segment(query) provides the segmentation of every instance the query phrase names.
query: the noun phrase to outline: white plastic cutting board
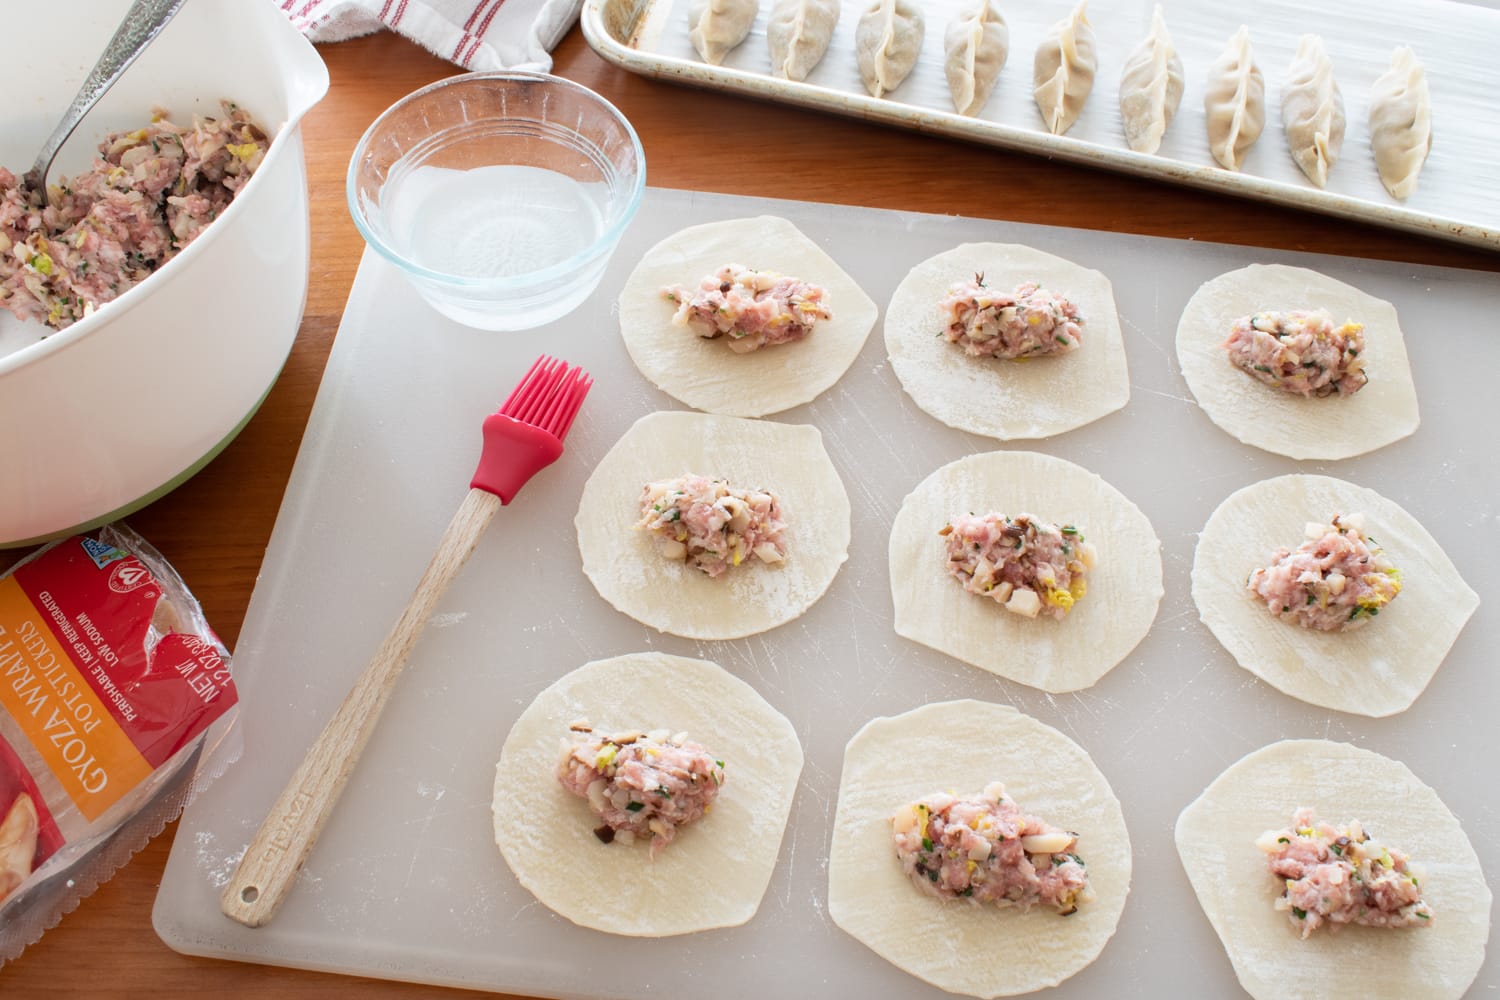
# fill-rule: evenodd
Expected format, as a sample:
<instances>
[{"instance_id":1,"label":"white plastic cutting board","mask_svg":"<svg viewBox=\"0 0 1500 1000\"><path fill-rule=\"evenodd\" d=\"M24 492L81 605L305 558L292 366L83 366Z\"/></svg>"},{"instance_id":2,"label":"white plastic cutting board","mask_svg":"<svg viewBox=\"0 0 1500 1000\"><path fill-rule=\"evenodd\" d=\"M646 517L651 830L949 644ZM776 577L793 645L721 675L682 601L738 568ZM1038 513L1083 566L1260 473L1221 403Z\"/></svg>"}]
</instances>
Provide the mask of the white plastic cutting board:
<instances>
[{"instance_id":1,"label":"white plastic cutting board","mask_svg":"<svg viewBox=\"0 0 1500 1000\"><path fill-rule=\"evenodd\" d=\"M652 189L595 297L572 316L534 334L498 335L461 328L433 314L378 256L364 257L235 653L247 751L182 819L154 911L155 927L171 947L194 954L558 997L942 997L843 934L826 916L826 857L844 744L866 720L937 700L971 696L1012 704L1067 733L1092 753L1122 801L1134 848L1134 880L1119 932L1097 962L1055 991L1059 998L1178 995L1187 982L1199 996L1238 994L1228 960L1195 900L1171 843L1174 818L1226 765L1265 743L1295 736L1347 740L1405 761L1461 818L1480 856L1500 865L1496 648L1500 646L1500 469L1494 441L1500 283L1490 274L996 222ZM1146 511L1163 542L1166 595L1150 637L1092 690L1054 697L1002 680L897 637L891 629L886 545L889 526L905 493L937 466L995 443L942 427L909 402L886 362L879 326L847 375L821 398L778 419L818 425L855 506L852 554L828 593L804 618L763 635L723 644L665 637L613 611L582 577L572 523L583 479L634 418L675 404L636 373L619 338L612 305L625 276L647 246L685 225L766 212L791 217L882 303L914 262L968 240L1025 242L1101 270L1112 279L1126 337L1133 395L1127 408L1076 432L1019 447L1055 453L1101 474ZM491 842L490 798L494 764L509 726L537 691L582 662L644 648L714 659L749 682L794 722L808 760L777 869L758 915L744 927L653 942L578 929L539 904L516 882ZM1212 508L1241 485L1294 470L1351 478L1399 501L1431 530L1484 601L1425 695L1406 713L1380 721L1326 712L1284 696L1238 668L1198 621L1187 591L1193 544ZM1417 435L1366 457L1339 463L1295 463L1237 444L1199 412L1178 372L1171 345L1179 312L1202 280L1252 261L1310 265L1395 302L1403 321L1423 411ZM219 915L218 894L272 800L401 608L473 473L481 422L541 351L585 365L599 378L557 465L541 473L497 519L439 610L289 901L270 925L251 931ZM1492 950L1472 992L1500 989L1500 964Z\"/></svg>"}]
</instances>

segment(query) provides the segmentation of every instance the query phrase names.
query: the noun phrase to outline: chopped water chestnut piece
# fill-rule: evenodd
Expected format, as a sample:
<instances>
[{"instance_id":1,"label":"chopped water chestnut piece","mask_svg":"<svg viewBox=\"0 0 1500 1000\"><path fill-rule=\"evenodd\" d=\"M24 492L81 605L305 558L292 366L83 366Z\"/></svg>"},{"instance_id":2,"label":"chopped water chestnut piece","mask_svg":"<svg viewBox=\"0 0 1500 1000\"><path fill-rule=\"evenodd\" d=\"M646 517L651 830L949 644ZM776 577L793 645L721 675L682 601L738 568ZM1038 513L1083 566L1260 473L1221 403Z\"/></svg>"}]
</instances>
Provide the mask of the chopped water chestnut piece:
<instances>
[{"instance_id":1,"label":"chopped water chestnut piece","mask_svg":"<svg viewBox=\"0 0 1500 1000\"><path fill-rule=\"evenodd\" d=\"M1285 886L1273 905L1286 914L1303 939L1326 922L1334 932L1345 924L1389 928L1432 926L1433 910L1422 898L1420 874L1409 867L1406 855L1371 838L1357 819L1340 828L1314 818L1314 809L1304 807L1295 811L1290 828L1268 830L1255 843L1267 856L1270 873L1283 881Z\"/></svg>"},{"instance_id":2,"label":"chopped water chestnut piece","mask_svg":"<svg viewBox=\"0 0 1500 1000\"><path fill-rule=\"evenodd\" d=\"M784 562L787 550L779 498L769 491L736 489L724 481L692 474L646 484L641 497L641 519L637 525L657 535L659 552L668 559L681 559L713 578L751 557L770 564Z\"/></svg>"},{"instance_id":3,"label":"chopped water chestnut piece","mask_svg":"<svg viewBox=\"0 0 1500 1000\"><path fill-rule=\"evenodd\" d=\"M1310 522L1305 529L1306 540L1294 551L1282 547L1275 552L1270 566L1252 570L1246 585L1274 615L1306 628L1324 631L1343 631L1363 626L1401 592L1401 574L1377 543L1363 533L1364 518L1360 515L1334 516L1329 523Z\"/></svg>"},{"instance_id":4,"label":"chopped water chestnut piece","mask_svg":"<svg viewBox=\"0 0 1500 1000\"><path fill-rule=\"evenodd\" d=\"M1223 347L1228 353L1229 362L1269 386L1300 396L1351 395L1365 386L1369 379L1364 370L1364 325L1350 321L1335 327L1327 310L1312 311L1262 312L1236 319Z\"/></svg>"},{"instance_id":5,"label":"chopped water chestnut piece","mask_svg":"<svg viewBox=\"0 0 1500 1000\"><path fill-rule=\"evenodd\" d=\"M687 327L707 340L725 336L729 348L737 353L748 353L761 347L794 342L809 336L818 321L833 318L825 302L827 293L822 287L771 271L759 271L737 264L729 264L703 278L696 290L672 285L662 293L679 307L671 319L674 325Z\"/></svg>"},{"instance_id":6,"label":"chopped water chestnut piece","mask_svg":"<svg viewBox=\"0 0 1500 1000\"><path fill-rule=\"evenodd\" d=\"M1076 852L1077 836L1024 813L1000 783L991 783L979 794L961 797L941 793L930 795L900 808L891 820L896 856L907 875L920 890L944 899L966 898L977 904L988 903L1027 910L1038 903L1066 916L1077 912L1078 904L1093 901L1084 862Z\"/></svg>"},{"instance_id":7,"label":"chopped water chestnut piece","mask_svg":"<svg viewBox=\"0 0 1500 1000\"><path fill-rule=\"evenodd\" d=\"M670 736L666 729L645 733L630 731L609 736L582 733L572 726L573 739L565 743L557 769L558 780L566 790L587 800L590 808L605 824L595 833L604 843L631 843L638 837L650 836L652 856L675 839L679 829L707 814L725 780L724 763L698 743L688 741L685 732Z\"/></svg>"},{"instance_id":8,"label":"chopped water chestnut piece","mask_svg":"<svg viewBox=\"0 0 1500 1000\"><path fill-rule=\"evenodd\" d=\"M1096 553L1075 526L1047 524L1024 512L1012 518L998 513L954 517L938 533L945 537L948 571L971 593L988 597L1009 611L1031 618L1042 612L1060 620L1086 592L1085 574L1096 564Z\"/></svg>"},{"instance_id":9,"label":"chopped water chestnut piece","mask_svg":"<svg viewBox=\"0 0 1500 1000\"><path fill-rule=\"evenodd\" d=\"M986 286L983 274L975 274L972 281L954 283L938 307L946 341L959 344L970 356L1019 359L1065 353L1078 349L1084 323L1075 304L1056 292L1045 290L1035 281L1024 281L1012 292L997 292Z\"/></svg>"}]
</instances>

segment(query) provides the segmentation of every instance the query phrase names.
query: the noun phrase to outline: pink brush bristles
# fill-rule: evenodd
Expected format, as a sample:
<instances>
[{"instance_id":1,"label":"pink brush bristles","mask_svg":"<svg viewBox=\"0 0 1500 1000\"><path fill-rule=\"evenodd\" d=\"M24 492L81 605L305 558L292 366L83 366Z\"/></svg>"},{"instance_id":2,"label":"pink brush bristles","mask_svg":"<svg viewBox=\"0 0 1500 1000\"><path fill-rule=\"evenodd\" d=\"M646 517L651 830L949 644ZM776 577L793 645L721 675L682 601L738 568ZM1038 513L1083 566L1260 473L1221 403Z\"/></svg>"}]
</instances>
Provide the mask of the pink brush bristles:
<instances>
[{"instance_id":1,"label":"pink brush bristles","mask_svg":"<svg viewBox=\"0 0 1500 1000\"><path fill-rule=\"evenodd\" d=\"M537 471L556 460L562 454L562 444L594 381L588 373L559 359L543 356L533 366L496 413L486 419L483 426L484 446L478 468L470 486L496 494L507 505L515 494Z\"/></svg>"},{"instance_id":2,"label":"pink brush bristles","mask_svg":"<svg viewBox=\"0 0 1500 1000\"><path fill-rule=\"evenodd\" d=\"M502 405L499 412L520 422L541 428L561 440L565 439L576 414L593 383L592 378L582 368L570 366L560 359L542 356L536 362Z\"/></svg>"}]
</instances>

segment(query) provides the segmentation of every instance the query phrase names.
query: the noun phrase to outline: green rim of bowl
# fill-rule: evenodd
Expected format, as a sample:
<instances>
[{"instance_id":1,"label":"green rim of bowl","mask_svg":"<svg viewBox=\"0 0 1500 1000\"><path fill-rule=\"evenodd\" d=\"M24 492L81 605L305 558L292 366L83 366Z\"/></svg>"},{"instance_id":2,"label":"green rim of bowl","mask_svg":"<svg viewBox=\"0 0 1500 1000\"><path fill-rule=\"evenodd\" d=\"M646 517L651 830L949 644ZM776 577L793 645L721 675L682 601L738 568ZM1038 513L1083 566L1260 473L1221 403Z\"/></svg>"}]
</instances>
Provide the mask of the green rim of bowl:
<instances>
[{"instance_id":1,"label":"green rim of bowl","mask_svg":"<svg viewBox=\"0 0 1500 1000\"><path fill-rule=\"evenodd\" d=\"M636 131L629 121L610 101L587 87L555 75L515 71L493 71L461 74L445 78L413 92L395 103L375 119L356 144L346 176L346 202L351 218L366 243L391 262L412 275L456 287L487 288L528 285L574 274L583 264L611 253L636 214L643 199L646 176L645 154ZM515 80L540 82L573 90L596 101L620 122L629 138L640 166L627 205L613 225L588 249L559 262L526 274L479 278L455 275L422 267L391 248L368 225L359 206L356 179L357 168L372 137L386 119L402 107L433 92L461 82L474 82L484 80Z\"/></svg>"},{"instance_id":2,"label":"green rim of bowl","mask_svg":"<svg viewBox=\"0 0 1500 1000\"><path fill-rule=\"evenodd\" d=\"M188 467L161 486L103 515L72 526L29 538L10 541L0 541L0 551L37 545L91 531L132 514L168 494L193 477L222 452L243 430L259 410L275 383L273 379L272 384L237 425L228 434Z\"/></svg>"}]
</instances>

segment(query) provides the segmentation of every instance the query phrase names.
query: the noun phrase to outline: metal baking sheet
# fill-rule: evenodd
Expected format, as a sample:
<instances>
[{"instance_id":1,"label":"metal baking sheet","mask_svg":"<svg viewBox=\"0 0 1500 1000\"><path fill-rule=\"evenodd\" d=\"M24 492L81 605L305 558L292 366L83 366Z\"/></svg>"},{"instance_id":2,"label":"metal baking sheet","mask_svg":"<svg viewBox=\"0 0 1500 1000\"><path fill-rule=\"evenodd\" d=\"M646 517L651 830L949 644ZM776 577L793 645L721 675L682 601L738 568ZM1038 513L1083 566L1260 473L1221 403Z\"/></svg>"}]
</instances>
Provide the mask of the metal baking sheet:
<instances>
[{"instance_id":1,"label":"metal baking sheet","mask_svg":"<svg viewBox=\"0 0 1500 1000\"><path fill-rule=\"evenodd\" d=\"M1347 740L1405 761L1461 818L1482 859L1500 857L1500 797L1490 766L1500 755L1493 650L1499 646L1500 469L1478 414L1500 357L1490 318L1500 312L1500 288L1492 274L989 221L652 189L597 293L576 314L528 335L483 334L439 319L378 256L363 259L235 652L246 747L243 759L194 803L181 822L156 904L155 926L171 947L194 954L558 997L942 997L841 932L826 915L826 865L844 744L867 719L958 696L1012 704L1071 736L1093 755L1122 802L1134 850L1134 880L1119 930L1098 961L1055 991L1058 998L1175 996L1186 981L1202 996L1236 995L1230 964L1194 898L1171 841L1174 818L1226 765L1268 742L1297 736ZM879 326L845 377L821 397L776 419L817 425L854 503L851 556L826 595L802 619L744 641L697 642L661 635L612 610L582 576L572 521L584 479L628 424L645 413L679 407L636 373L618 336L613 300L643 251L682 225L762 213L787 216L838 260L882 306L910 266L971 239L1024 242L1101 270L1112 279L1125 333L1133 394L1125 409L1062 437L1008 447L1053 453L1100 473L1144 509L1162 540L1166 594L1149 638L1092 689L1055 697L1003 680L897 637L892 630L886 537L902 497L939 464L998 445L942 426L912 405L888 367ZM621 939L575 927L545 908L515 881L491 841L492 769L509 726L539 690L585 661L645 648L713 659L751 684L793 721L807 758L778 865L758 915L743 927L660 940ZM1237 667L1198 621L1188 593L1193 543L1212 509L1239 486L1291 470L1329 472L1399 500L1435 534L1484 601L1425 694L1404 714L1376 721L1321 710L1286 697ZM1417 434L1372 455L1337 463L1298 463L1241 446L1211 424L1190 399L1171 350L1178 314L1202 280L1252 261L1310 265L1395 302L1403 319L1423 412ZM479 449L479 426L534 357L544 350L586 365L599 379L557 465L543 472L501 513L442 604L288 902L271 925L252 931L220 916L217 896L272 801L405 602L469 481ZM1491 952L1474 992L1500 989L1500 964Z\"/></svg>"},{"instance_id":2,"label":"metal baking sheet","mask_svg":"<svg viewBox=\"0 0 1500 1000\"><path fill-rule=\"evenodd\" d=\"M762 2L749 37L717 67L703 63L688 41L688 0L586 0L581 17L585 37L601 56L638 74L881 122L1444 238L1500 250L1500 187L1493 179L1500 152L1492 53L1500 33L1500 0L1376 0L1356 6L1345 0L1267 0L1246 8L1203 0L1165 3L1167 25L1184 66L1186 94L1156 156L1130 151L1119 121L1119 81L1125 62L1150 29L1154 0L1095 0L1086 14L1096 33L1099 64L1095 84L1077 123L1062 137L1046 132L1032 95L1032 55L1051 27L1074 7L1072 0L998 4L1011 35L1009 56L993 96L975 118L955 114L944 71L943 33L951 18L973 0L922 0L926 29L919 59L910 77L886 98L872 98L862 85L854 54L855 25L866 4L846 3L827 54L804 83L772 77L765 28L773 4ZM1380 183L1369 144L1368 110L1371 85L1385 70L1397 45L1410 46L1425 65L1433 103L1433 145L1415 193L1404 202L1392 197ZM1348 123L1342 154L1323 190L1305 178L1291 159L1281 124L1279 99L1298 39L1305 32L1323 36L1344 101ZM1241 23L1251 27L1254 56L1266 79L1266 128L1238 173L1219 167L1208 150L1203 99L1209 70ZM734 148L733 121L700 123L707 155ZM788 142L819 141L789 135Z\"/></svg>"}]
</instances>

